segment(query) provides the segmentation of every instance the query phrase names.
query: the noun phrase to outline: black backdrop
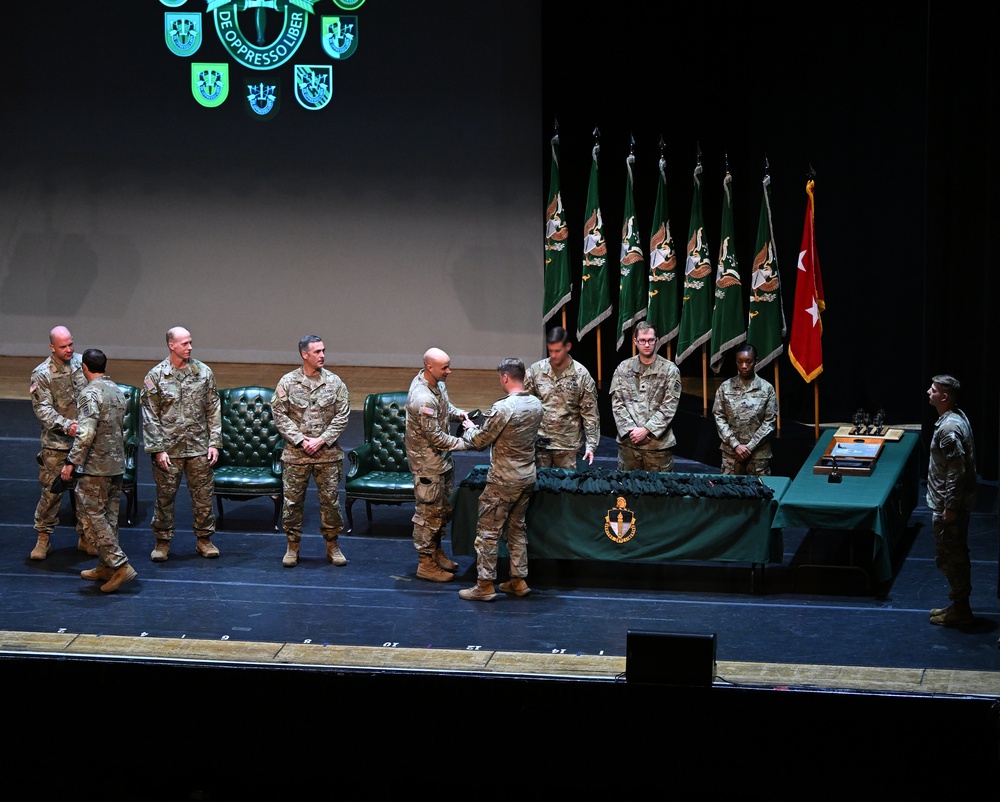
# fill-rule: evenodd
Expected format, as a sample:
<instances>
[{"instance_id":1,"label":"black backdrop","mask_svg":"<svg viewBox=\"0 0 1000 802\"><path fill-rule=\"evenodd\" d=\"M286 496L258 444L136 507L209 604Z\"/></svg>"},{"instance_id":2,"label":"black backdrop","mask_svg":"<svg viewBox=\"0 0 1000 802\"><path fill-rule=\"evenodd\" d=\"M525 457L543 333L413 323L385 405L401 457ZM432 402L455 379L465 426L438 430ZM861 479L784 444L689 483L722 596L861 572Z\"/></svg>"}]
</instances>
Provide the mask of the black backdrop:
<instances>
[{"instance_id":1,"label":"black backdrop","mask_svg":"<svg viewBox=\"0 0 1000 802\"><path fill-rule=\"evenodd\" d=\"M811 168L816 178L816 235L827 306L823 319L824 372L817 378L820 422L847 421L858 408L885 409L890 423L932 423L935 416L924 395L932 374L951 371L964 382L964 405L976 432L981 474L996 479L1000 414L997 373L988 363L995 350L996 250L995 214L997 56L989 38L997 12L932 2L895 2L848 9L824 4L731 4L723 2L659 5L619 2L595 15L566 0L547 0L543 5L543 120L540 153L546 194L550 161L549 140L558 121L561 147L561 186L571 232L571 256L576 282L567 317L575 334L584 208L595 127L600 131L600 191L615 314L601 326L601 373L608 381L616 363L632 353L629 338L617 352L617 264L630 138L635 137L635 203L641 231L648 240L662 136L667 164L667 191L675 243L683 251L690 216L693 173L699 148L703 167L704 221L713 253L717 255L725 169L733 174L736 253L745 277L749 277L766 160L771 178L774 225L786 317L791 327L796 262L806 207L805 180ZM814 386L806 384L788 361L787 350L777 361L782 419L810 424L815 421ZM576 345L575 355L597 370L597 335L592 331ZM681 364L684 377L703 375L698 353ZM735 372L730 354L719 375ZM770 365L761 374L774 380Z\"/></svg>"}]
</instances>

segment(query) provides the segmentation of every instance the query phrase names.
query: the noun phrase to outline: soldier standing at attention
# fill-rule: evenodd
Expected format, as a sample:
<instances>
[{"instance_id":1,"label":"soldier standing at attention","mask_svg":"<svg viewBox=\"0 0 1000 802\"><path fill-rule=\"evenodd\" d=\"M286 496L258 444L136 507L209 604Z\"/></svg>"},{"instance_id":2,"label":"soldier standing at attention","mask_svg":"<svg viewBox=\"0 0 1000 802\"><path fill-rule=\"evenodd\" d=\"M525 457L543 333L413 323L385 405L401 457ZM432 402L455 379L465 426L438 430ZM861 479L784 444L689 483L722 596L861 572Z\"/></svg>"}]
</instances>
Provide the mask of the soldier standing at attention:
<instances>
[{"instance_id":1,"label":"soldier standing at attention","mask_svg":"<svg viewBox=\"0 0 1000 802\"><path fill-rule=\"evenodd\" d=\"M450 356L438 347L426 350L423 359L423 367L411 382L407 396L405 439L407 461L414 478L415 509L413 517L413 542L418 554L417 577L428 581L443 582L452 580L459 565L445 554L441 543L452 512L449 499L454 487L454 464L451 452L467 449L462 439L448 433L449 421L468 420L467 412L451 405L445 384L451 372Z\"/></svg>"},{"instance_id":2,"label":"soldier standing at attention","mask_svg":"<svg viewBox=\"0 0 1000 802\"><path fill-rule=\"evenodd\" d=\"M547 335L548 358L536 362L528 369L524 384L526 390L542 401L544 412L543 420L539 430L539 442L536 449L537 467L577 468L577 454L583 448L583 459L592 465L600 438L600 422L596 385L589 371L570 356L571 344L565 328L555 326Z\"/></svg>"},{"instance_id":3,"label":"soldier standing at attention","mask_svg":"<svg viewBox=\"0 0 1000 802\"><path fill-rule=\"evenodd\" d=\"M271 404L274 421L286 444L282 453L282 471L283 493L282 525L287 539L287 548L281 564L292 568L298 563L303 521L303 507L309 476L314 476L320 504L320 532L326 542L326 559L335 566L343 566L348 563L337 542L344 525L339 499L339 485L342 475L344 452L338 441L347 426L350 409L348 388L338 376L325 368L325 345L317 335L306 335L298 344L302 366L284 375L278 382Z\"/></svg>"},{"instance_id":4,"label":"soldier standing at attention","mask_svg":"<svg viewBox=\"0 0 1000 802\"><path fill-rule=\"evenodd\" d=\"M222 444L221 423L221 404L213 372L207 365L192 357L192 336L185 328L173 327L165 334L170 355L148 372L140 392L145 451L150 454L157 495L151 527L156 540L150 559L158 563L168 559L175 526L174 507L182 476L186 476L193 509L193 526L198 554L207 558L217 558L221 552L210 538L215 534L215 518L212 505L214 497L214 467Z\"/></svg>"},{"instance_id":5,"label":"soldier standing at attention","mask_svg":"<svg viewBox=\"0 0 1000 802\"><path fill-rule=\"evenodd\" d=\"M671 426L679 404L681 392L680 371L675 364L656 353L656 333L653 325L644 320L635 326L633 335L638 354L621 362L614 372L610 388L612 407L618 433L618 469L626 470L672 471L674 463L673 448L677 442Z\"/></svg>"},{"instance_id":6,"label":"soldier standing at attention","mask_svg":"<svg viewBox=\"0 0 1000 802\"><path fill-rule=\"evenodd\" d=\"M33 560L44 560L51 548L50 539L57 523L64 492L53 493L50 488L60 472L77 432L77 397L87 384L82 368L80 357L74 355L74 339L67 327L57 325L49 334L51 356L32 371L29 390L33 410L41 425L41 449L35 460L39 463L39 481L42 487L34 518L37 541L29 556ZM77 520L78 541L77 548L92 555L97 554L94 546L87 541L82 524Z\"/></svg>"},{"instance_id":7,"label":"soldier standing at attention","mask_svg":"<svg viewBox=\"0 0 1000 802\"><path fill-rule=\"evenodd\" d=\"M949 584L951 602L947 607L930 609L930 623L941 626L956 627L971 625L975 620L969 601L972 589L968 536L971 512L977 494L977 472L974 440L970 422L958 405L961 386L957 379L949 375L935 375L927 392L929 400L939 416L935 423L930 445L926 495L927 503L932 512L932 524L935 541L935 563Z\"/></svg>"},{"instance_id":8,"label":"soldier standing at attention","mask_svg":"<svg viewBox=\"0 0 1000 802\"><path fill-rule=\"evenodd\" d=\"M776 393L773 385L755 374L757 351L753 344L743 343L736 351L737 376L728 379L717 390L713 407L714 420L720 439L722 474L770 475L770 460L772 456L770 437L776 429L777 411Z\"/></svg>"},{"instance_id":9,"label":"soldier standing at attention","mask_svg":"<svg viewBox=\"0 0 1000 802\"><path fill-rule=\"evenodd\" d=\"M125 469L124 430L125 398L120 388L106 373L106 355L98 349L87 349L82 356L82 369L88 382L79 399L79 423L76 437L61 472L62 479L67 482L75 470L78 474L75 491L78 512L88 537L97 546L98 566L81 572L81 579L103 581L101 591L108 593L118 590L121 585L136 578L137 574L119 545L118 522L123 473Z\"/></svg>"},{"instance_id":10,"label":"soldier standing at attention","mask_svg":"<svg viewBox=\"0 0 1000 802\"><path fill-rule=\"evenodd\" d=\"M510 579L498 586L503 593L520 596L531 593L526 581L528 573L527 542L525 519L526 511L536 480L535 439L544 414L541 401L524 389L525 368L521 359L507 358L498 365L499 381L507 396L496 402L486 414L481 428L468 421L464 422L463 438L472 449L481 450L492 444L490 467L479 502L475 547L477 559L477 585L459 592L460 599L490 602L497 596L494 583L496 578L499 540L505 539L510 559Z\"/></svg>"}]
</instances>

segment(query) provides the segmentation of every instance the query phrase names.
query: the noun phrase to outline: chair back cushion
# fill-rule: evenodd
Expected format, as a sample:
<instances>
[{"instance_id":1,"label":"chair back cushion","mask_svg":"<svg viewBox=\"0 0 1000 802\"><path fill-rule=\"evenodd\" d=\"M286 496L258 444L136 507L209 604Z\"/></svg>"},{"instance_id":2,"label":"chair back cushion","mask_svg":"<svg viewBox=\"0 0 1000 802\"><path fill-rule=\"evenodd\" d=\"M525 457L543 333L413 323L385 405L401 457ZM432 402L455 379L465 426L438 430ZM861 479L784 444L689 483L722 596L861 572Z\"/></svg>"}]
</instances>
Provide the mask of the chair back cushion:
<instances>
[{"instance_id":1,"label":"chair back cushion","mask_svg":"<svg viewBox=\"0 0 1000 802\"><path fill-rule=\"evenodd\" d=\"M365 441L372 444L371 457L373 470L388 472L410 472L406 456L405 437L407 392L388 392L368 395L365 400L364 415Z\"/></svg>"},{"instance_id":2,"label":"chair back cushion","mask_svg":"<svg viewBox=\"0 0 1000 802\"><path fill-rule=\"evenodd\" d=\"M276 449L283 447L284 443L272 416L270 401L275 390L259 385L220 389L223 446L219 455L218 467L257 468L271 469Z\"/></svg>"}]
</instances>

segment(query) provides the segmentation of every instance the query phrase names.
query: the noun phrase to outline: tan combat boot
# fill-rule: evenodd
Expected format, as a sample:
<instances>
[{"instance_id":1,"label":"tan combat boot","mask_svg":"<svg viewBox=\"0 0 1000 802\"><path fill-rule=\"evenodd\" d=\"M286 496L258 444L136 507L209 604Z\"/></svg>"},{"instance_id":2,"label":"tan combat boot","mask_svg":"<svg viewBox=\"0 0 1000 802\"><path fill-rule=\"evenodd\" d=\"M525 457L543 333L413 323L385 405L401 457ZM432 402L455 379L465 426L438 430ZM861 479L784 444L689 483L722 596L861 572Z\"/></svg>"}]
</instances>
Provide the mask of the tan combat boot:
<instances>
[{"instance_id":1,"label":"tan combat boot","mask_svg":"<svg viewBox=\"0 0 1000 802\"><path fill-rule=\"evenodd\" d=\"M498 588L504 593L519 596L527 596L531 591L524 578L518 578L512 577L509 581L500 583Z\"/></svg>"},{"instance_id":2,"label":"tan combat boot","mask_svg":"<svg viewBox=\"0 0 1000 802\"><path fill-rule=\"evenodd\" d=\"M432 554L425 554L421 553L419 556L419 562L416 574L418 578L436 582L446 582L454 579L454 574L444 570L438 565Z\"/></svg>"},{"instance_id":3,"label":"tan combat boot","mask_svg":"<svg viewBox=\"0 0 1000 802\"><path fill-rule=\"evenodd\" d=\"M170 548L170 540L158 539L157 538L154 549L151 553L151 559L155 562L162 562L168 559Z\"/></svg>"},{"instance_id":4,"label":"tan combat boot","mask_svg":"<svg viewBox=\"0 0 1000 802\"><path fill-rule=\"evenodd\" d=\"M216 558L220 556L220 552L217 546L213 543L209 537L199 537L197 540L197 551L202 557L209 558Z\"/></svg>"},{"instance_id":5,"label":"tan combat boot","mask_svg":"<svg viewBox=\"0 0 1000 802\"><path fill-rule=\"evenodd\" d=\"M326 546L326 557L329 562L336 566L342 566L347 565L348 561L339 548L338 542L338 538L334 537L333 539L327 541Z\"/></svg>"},{"instance_id":6,"label":"tan combat boot","mask_svg":"<svg viewBox=\"0 0 1000 802\"><path fill-rule=\"evenodd\" d=\"M296 541L288 541L286 552L282 560L282 565L285 567L295 567L298 563L300 542Z\"/></svg>"},{"instance_id":7,"label":"tan combat boot","mask_svg":"<svg viewBox=\"0 0 1000 802\"><path fill-rule=\"evenodd\" d=\"M97 549L95 545L91 543L85 535L81 534L80 533L78 541L77 548L80 551L85 552L90 556L97 556Z\"/></svg>"},{"instance_id":8,"label":"tan combat boot","mask_svg":"<svg viewBox=\"0 0 1000 802\"><path fill-rule=\"evenodd\" d=\"M438 544L433 556L436 563L439 567L447 571L454 572L459 568L458 563L450 559L443 550L439 543Z\"/></svg>"},{"instance_id":9,"label":"tan combat boot","mask_svg":"<svg viewBox=\"0 0 1000 802\"><path fill-rule=\"evenodd\" d=\"M460 598L467 600L484 601L493 601L497 596L496 590L492 581L479 579L476 586L466 589L461 590L459 593Z\"/></svg>"},{"instance_id":10,"label":"tan combat boot","mask_svg":"<svg viewBox=\"0 0 1000 802\"><path fill-rule=\"evenodd\" d=\"M50 534L38 533L38 536L36 544L30 554L30 559L35 560L41 560L45 559L50 549Z\"/></svg>"},{"instance_id":11,"label":"tan combat boot","mask_svg":"<svg viewBox=\"0 0 1000 802\"><path fill-rule=\"evenodd\" d=\"M948 627L959 627L971 625L976 621L968 601L969 600L956 600L946 608L941 609L936 615L932 609L932 614L929 621L933 624Z\"/></svg>"},{"instance_id":12,"label":"tan combat boot","mask_svg":"<svg viewBox=\"0 0 1000 802\"><path fill-rule=\"evenodd\" d=\"M80 575L82 579L96 581L105 581L111 578L115 570L107 566L99 565L97 567L81 571Z\"/></svg>"},{"instance_id":13,"label":"tan combat boot","mask_svg":"<svg viewBox=\"0 0 1000 802\"><path fill-rule=\"evenodd\" d=\"M122 585L136 578L137 572L126 562L113 572L111 576L105 584L101 586L100 591L107 593L111 593L116 591Z\"/></svg>"}]
</instances>

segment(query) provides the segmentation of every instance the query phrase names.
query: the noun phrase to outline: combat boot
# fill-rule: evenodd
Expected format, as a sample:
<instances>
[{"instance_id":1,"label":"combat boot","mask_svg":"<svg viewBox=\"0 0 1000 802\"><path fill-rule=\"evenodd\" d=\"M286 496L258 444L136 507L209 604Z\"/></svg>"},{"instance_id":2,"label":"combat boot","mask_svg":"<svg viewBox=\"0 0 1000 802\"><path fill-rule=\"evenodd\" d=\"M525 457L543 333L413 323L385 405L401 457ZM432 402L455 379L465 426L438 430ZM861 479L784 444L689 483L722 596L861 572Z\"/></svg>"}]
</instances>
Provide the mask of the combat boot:
<instances>
[{"instance_id":1,"label":"combat boot","mask_svg":"<svg viewBox=\"0 0 1000 802\"><path fill-rule=\"evenodd\" d=\"M476 585L470 588L461 590L459 593L460 598L467 600L484 601L493 601L498 595L492 581L479 579Z\"/></svg>"},{"instance_id":2,"label":"combat boot","mask_svg":"<svg viewBox=\"0 0 1000 802\"><path fill-rule=\"evenodd\" d=\"M450 559L445 553L439 543L436 547L433 557L437 565L441 568L447 571L454 572L459 568L458 563Z\"/></svg>"},{"instance_id":3,"label":"combat boot","mask_svg":"<svg viewBox=\"0 0 1000 802\"><path fill-rule=\"evenodd\" d=\"M110 593L114 592L124 584L136 578L137 572L126 562L113 572L111 576L105 584L101 586L100 590L106 593Z\"/></svg>"},{"instance_id":4,"label":"combat boot","mask_svg":"<svg viewBox=\"0 0 1000 802\"><path fill-rule=\"evenodd\" d=\"M296 541L288 541L286 552L282 560L282 565L285 567L295 567L298 563L300 542Z\"/></svg>"},{"instance_id":5,"label":"combat boot","mask_svg":"<svg viewBox=\"0 0 1000 802\"><path fill-rule=\"evenodd\" d=\"M932 624L949 627L956 627L967 626L973 624L975 619L970 606L967 600L955 600L950 606L941 610L939 614L930 616L930 621Z\"/></svg>"},{"instance_id":6,"label":"combat boot","mask_svg":"<svg viewBox=\"0 0 1000 802\"><path fill-rule=\"evenodd\" d=\"M434 558L433 554L425 554L421 553L419 556L419 562L416 574L418 578L436 582L446 582L454 579L454 574L444 570L438 565Z\"/></svg>"},{"instance_id":7,"label":"combat boot","mask_svg":"<svg viewBox=\"0 0 1000 802\"><path fill-rule=\"evenodd\" d=\"M157 538L154 549L151 553L151 559L155 562L162 562L168 559L170 548L170 540L158 539Z\"/></svg>"},{"instance_id":8,"label":"combat boot","mask_svg":"<svg viewBox=\"0 0 1000 802\"><path fill-rule=\"evenodd\" d=\"M105 581L111 578L115 571L111 568L103 565L98 565L97 567L81 571L80 575L82 579L96 581Z\"/></svg>"},{"instance_id":9,"label":"combat boot","mask_svg":"<svg viewBox=\"0 0 1000 802\"><path fill-rule=\"evenodd\" d=\"M336 566L342 566L347 565L348 561L339 548L338 539L335 537L327 541L326 546L326 557L329 562Z\"/></svg>"},{"instance_id":10,"label":"combat boot","mask_svg":"<svg viewBox=\"0 0 1000 802\"><path fill-rule=\"evenodd\" d=\"M91 543L89 539L81 533L78 540L77 549L86 553L90 556L97 556L98 551L95 545Z\"/></svg>"},{"instance_id":11,"label":"combat boot","mask_svg":"<svg viewBox=\"0 0 1000 802\"><path fill-rule=\"evenodd\" d=\"M499 589L504 593L519 596L527 596L531 591L524 578L512 577L509 581L503 582L499 584Z\"/></svg>"},{"instance_id":12,"label":"combat boot","mask_svg":"<svg viewBox=\"0 0 1000 802\"><path fill-rule=\"evenodd\" d=\"M209 537L199 537L197 540L197 551L202 557L209 558L216 558L220 556L220 552L217 546L213 543Z\"/></svg>"},{"instance_id":13,"label":"combat boot","mask_svg":"<svg viewBox=\"0 0 1000 802\"><path fill-rule=\"evenodd\" d=\"M45 559L50 549L50 534L38 533L38 536L36 544L30 554L30 559L35 560L41 560Z\"/></svg>"}]
</instances>

